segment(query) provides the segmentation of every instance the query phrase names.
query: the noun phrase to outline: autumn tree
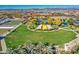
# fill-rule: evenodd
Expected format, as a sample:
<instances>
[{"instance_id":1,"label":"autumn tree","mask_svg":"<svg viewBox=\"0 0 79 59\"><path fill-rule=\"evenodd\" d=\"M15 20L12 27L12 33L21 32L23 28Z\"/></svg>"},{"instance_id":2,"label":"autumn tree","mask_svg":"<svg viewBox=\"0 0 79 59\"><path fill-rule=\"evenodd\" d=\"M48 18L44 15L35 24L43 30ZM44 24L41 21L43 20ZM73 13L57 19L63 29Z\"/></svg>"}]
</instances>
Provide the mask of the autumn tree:
<instances>
[{"instance_id":1,"label":"autumn tree","mask_svg":"<svg viewBox=\"0 0 79 59\"><path fill-rule=\"evenodd\" d=\"M48 18L48 24L52 24L52 19L50 18Z\"/></svg>"}]
</instances>

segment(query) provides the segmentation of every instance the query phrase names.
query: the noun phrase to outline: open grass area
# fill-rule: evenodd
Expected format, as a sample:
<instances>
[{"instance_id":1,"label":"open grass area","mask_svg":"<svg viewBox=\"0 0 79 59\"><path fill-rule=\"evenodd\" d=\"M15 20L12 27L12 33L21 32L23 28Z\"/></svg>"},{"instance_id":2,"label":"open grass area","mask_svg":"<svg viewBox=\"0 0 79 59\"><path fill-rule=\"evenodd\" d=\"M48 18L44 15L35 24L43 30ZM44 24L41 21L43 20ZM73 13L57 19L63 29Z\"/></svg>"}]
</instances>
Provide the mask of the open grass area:
<instances>
[{"instance_id":1,"label":"open grass area","mask_svg":"<svg viewBox=\"0 0 79 59\"><path fill-rule=\"evenodd\" d=\"M51 32L32 32L27 29L26 25L22 24L24 25L22 25L18 28L15 30L17 31L15 31L9 35L7 36L5 40L8 47L11 48L15 48L20 45L25 44L23 43L30 44L32 42L40 42L44 43L47 42L51 44L63 45L63 44L68 42L74 39L76 34L70 31L66 31L62 30Z\"/></svg>"}]
</instances>

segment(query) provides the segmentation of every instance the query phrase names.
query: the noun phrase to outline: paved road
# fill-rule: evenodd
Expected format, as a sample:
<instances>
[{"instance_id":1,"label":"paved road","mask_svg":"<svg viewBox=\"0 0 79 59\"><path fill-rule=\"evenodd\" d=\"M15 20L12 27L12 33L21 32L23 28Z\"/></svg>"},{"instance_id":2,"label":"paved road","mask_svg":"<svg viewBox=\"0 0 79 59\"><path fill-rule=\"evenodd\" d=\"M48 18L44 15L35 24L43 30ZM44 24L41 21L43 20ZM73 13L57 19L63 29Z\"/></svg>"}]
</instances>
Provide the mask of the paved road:
<instances>
[{"instance_id":1,"label":"paved road","mask_svg":"<svg viewBox=\"0 0 79 59\"><path fill-rule=\"evenodd\" d=\"M6 37L4 36L0 36L0 40L1 40Z\"/></svg>"}]
</instances>

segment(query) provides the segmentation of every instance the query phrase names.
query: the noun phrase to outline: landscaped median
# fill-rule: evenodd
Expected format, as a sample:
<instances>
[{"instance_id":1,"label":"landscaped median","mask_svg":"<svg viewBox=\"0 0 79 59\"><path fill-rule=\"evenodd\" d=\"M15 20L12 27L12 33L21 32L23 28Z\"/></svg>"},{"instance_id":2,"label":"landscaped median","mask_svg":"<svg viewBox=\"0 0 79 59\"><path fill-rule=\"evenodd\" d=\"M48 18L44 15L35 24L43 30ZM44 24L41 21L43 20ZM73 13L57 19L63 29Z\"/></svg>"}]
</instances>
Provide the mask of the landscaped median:
<instances>
[{"instance_id":1,"label":"landscaped median","mask_svg":"<svg viewBox=\"0 0 79 59\"><path fill-rule=\"evenodd\" d=\"M70 31L61 30L57 31L49 32L33 32L28 30L25 24L22 25L9 35L7 36L5 42L6 40L7 47L10 48L14 49L18 47L19 45L23 45L24 44L29 45L31 43L41 43L39 42L43 43L47 42L48 43L51 45L53 44L58 45L62 47L64 46L64 44L75 39L76 35L74 32Z\"/></svg>"}]
</instances>

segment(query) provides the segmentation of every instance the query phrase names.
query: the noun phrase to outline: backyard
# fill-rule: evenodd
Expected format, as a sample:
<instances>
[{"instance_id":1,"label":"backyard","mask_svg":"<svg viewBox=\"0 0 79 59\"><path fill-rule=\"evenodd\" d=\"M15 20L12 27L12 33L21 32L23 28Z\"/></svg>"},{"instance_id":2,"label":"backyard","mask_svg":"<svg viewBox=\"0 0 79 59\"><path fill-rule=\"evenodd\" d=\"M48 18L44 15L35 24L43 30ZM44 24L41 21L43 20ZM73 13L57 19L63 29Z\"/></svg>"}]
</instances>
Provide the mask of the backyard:
<instances>
[{"instance_id":1,"label":"backyard","mask_svg":"<svg viewBox=\"0 0 79 59\"><path fill-rule=\"evenodd\" d=\"M39 42L43 43L48 42L50 44L54 44L62 46L65 44L63 43L66 43L74 39L76 35L76 34L70 31L66 31L62 30L51 32L33 32L28 30L25 24L22 25L13 32L7 36L5 40L8 48L16 48L20 45L34 43L38 42L39 44Z\"/></svg>"}]
</instances>

